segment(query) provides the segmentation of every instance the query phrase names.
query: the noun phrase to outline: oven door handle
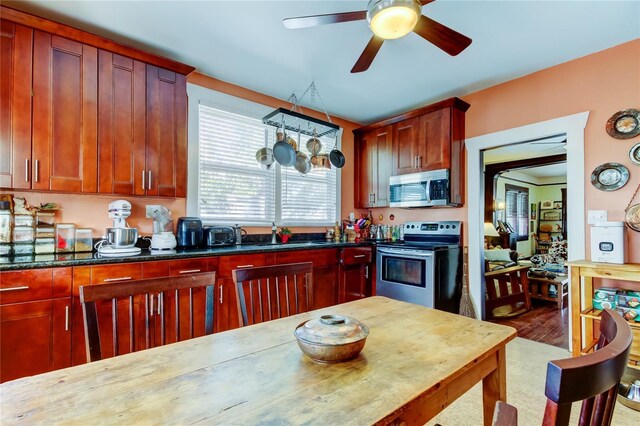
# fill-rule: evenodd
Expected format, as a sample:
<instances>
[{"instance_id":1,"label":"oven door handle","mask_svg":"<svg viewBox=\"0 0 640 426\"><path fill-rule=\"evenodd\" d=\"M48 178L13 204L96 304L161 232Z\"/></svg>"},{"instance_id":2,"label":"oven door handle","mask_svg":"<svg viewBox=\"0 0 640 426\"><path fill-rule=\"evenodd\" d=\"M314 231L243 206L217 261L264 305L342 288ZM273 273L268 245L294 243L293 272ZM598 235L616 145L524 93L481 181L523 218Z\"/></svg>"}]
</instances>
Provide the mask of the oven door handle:
<instances>
[{"instance_id":1,"label":"oven door handle","mask_svg":"<svg viewBox=\"0 0 640 426\"><path fill-rule=\"evenodd\" d=\"M387 255L395 255L400 257L422 259L434 256L434 252L423 250L412 250L400 249L386 248L378 247L377 250L381 255L389 254Z\"/></svg>"}]
</instances>

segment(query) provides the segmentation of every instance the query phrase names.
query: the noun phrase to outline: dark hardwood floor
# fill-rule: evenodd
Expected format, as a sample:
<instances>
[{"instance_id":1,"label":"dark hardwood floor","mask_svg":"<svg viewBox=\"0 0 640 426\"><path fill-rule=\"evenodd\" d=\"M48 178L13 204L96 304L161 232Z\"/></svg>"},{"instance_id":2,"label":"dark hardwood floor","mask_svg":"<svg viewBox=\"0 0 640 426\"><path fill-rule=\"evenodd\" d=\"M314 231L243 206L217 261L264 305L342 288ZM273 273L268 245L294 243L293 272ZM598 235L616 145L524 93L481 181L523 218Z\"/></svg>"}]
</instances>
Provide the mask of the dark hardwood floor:
<instances>
[{"instance_id":1,"label":"dark hardwood floor","mask_svg":"<svg viewBox=\"0 0 640 426\"><path fill-rule=\"evenodd\" d=\"M521 315L509 318L490 320L492 322L513 327L517 330L518 336L527 339L567 349L569 348L568 333L568 320L569 310L567 306L559 310L555 304L532 300L533 309Z\"/></svg>"}]
</instances>

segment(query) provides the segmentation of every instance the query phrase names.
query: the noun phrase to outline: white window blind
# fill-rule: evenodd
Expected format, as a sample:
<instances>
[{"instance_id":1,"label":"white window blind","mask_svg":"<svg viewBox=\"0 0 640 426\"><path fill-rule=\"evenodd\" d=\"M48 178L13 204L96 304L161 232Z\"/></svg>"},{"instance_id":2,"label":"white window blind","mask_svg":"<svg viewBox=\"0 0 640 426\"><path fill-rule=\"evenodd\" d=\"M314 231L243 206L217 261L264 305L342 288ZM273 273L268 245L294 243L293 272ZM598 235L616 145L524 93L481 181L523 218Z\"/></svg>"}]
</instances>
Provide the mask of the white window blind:
<instances>
[{"instance_id":1,"label":"white window blind","mask_svg":"<svg viewBox=\"0 0 640 426\"><path fill-rule=\"evenodd\" d=\"M292 167L282 168L275 162L268 171L255 160L255 153L261 147L274 145L274 132L270 127L265 139L265 128L260 119L238 115L200 104L199 109L199 158L200 176L198 184L198 214L206 223L239 223L245 225L270 225L273 221L282 226L302 225L315 226L333 225L337 217L337 199L338 193L336 169L326 170L314 170L306 175L302 175ZM335 139L322 137L321 141L327 153L334 147ZM299 149L310 157L311 153L305 148L308 137L301 135ZM298 135L292 135L295 140Z\"/></svg>"},{"instance_id":2,"label":"white window blind","mask_svg":"<svg viewBox=\"0 0 640 426\"><path fill-rule=\"evenodd\" d=\"M528 239L529 229L529 213L528 188L506 185L506 222L517 232L519 242L520 241Z\"/></svg>"}]
</instances>

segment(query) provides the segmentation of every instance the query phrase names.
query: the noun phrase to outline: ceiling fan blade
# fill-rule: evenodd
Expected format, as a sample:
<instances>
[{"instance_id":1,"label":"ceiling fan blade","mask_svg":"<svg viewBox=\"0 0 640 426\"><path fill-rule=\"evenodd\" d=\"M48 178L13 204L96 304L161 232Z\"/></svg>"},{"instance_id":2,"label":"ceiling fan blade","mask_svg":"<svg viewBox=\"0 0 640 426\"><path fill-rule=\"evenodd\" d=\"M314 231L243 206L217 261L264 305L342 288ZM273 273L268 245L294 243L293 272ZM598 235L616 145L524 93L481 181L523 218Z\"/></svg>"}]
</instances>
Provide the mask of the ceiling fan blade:
<instances>
[{"instance_id":1,"label":"ceiling fan blade","mask_svg":"<svg viewBox=\"0 0 640 426\"><path fill-rule=\"evenodd\" d=\"M352 69L350 73L357 73L365 71L369 68L384 41L385 40L374 35L369 42L361 55Z\"/></svg>"},{"instance_id":2,"label":"ceiling fan blade","mask_svg":"<svg viewBox=\"0 0 640 426\"><path fill-rule=\"evenodd\" d=\"M289 29L295 29L311 27L322 25L345 22L361 20L367 19L366 18L367 11L357 11L351 12L306 16L302 17L287 18L283 20L284 26Z\"/></svg>"},{"instance_id":3,"label":"ceiling fan blade","mask_svg":"<svg viewBox=\"0 0 640 426\"><path fill-rule=\"evenodd\" d=\"M471 39L423 15L422 15L419 20L413 31L425 39L441 49L450 55L455 56L468 47L472 41Z\"/></svg>"},{"instance_id":4,"label":"ceiling fan blade","mask_svg":"<svg viewBox=\"0 0 640 426\"><path fill-rule=\"evenodd\" d=\"M435 1L436 0L422 0L421 3L422 7L423 6Z\"/></svg>"}]
</instances>

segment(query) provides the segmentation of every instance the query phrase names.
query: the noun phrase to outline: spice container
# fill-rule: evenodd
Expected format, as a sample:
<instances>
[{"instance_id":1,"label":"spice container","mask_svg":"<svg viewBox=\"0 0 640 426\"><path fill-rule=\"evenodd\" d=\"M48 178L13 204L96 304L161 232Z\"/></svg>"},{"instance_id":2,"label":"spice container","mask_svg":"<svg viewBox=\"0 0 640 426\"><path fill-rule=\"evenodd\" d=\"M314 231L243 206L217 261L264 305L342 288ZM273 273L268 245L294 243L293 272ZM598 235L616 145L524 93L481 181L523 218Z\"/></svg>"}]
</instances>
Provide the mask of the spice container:
<instances>
[{"instance_id":1,"label":"spice container","mask_svg":"<svg viewBox=\"0 0 640 426\"><path fill-rule=\"evenodd\" d=\"M56 253L66 253L73 252L75 247L75 224L56 224L55 228L56 230Z\"/></svg>"},{"instance_id":2,"label":"spice container","mask_svg":"<svg viewBox=\"0 0 640 426\"><path fill-rule=\"evenodd\" d=\"M88 228L76 228L75 252L88 252L92 251L93 240L92 237L92 229Z\"/></svg>"},{"instance_id":3,"label":"spice container","mask_svg":"<svg viewBox=\"0 0 640 426\"><path fill-rule=\"evenodd\" d=\"M19 226L24 226L33 227L35 222L34 220L34 216L31 215L17 214L14 217L14 226L18 227Z\"/></svg>"},{"instance_id":4,"label":"spice container","mask_svg":"<svg viewBox=\"0 0 640 426\"><path fill-rule=\"evenodd\" d=\"M32 243L19 243L13 245L13 251L15 256L25 255L29 255L34 254L34 244Z\"/></svg>"},{"instance_id":5,"label":"spice container","mask_svg":"<svg viewBox=\"0 0 640 426\"><path fill-rule=\"evenodd\" d=\"M56 246L55 242L55 238L36 238L35 243L35 254L51 254L55 252L55 248Z\"/></svg>"},{"instance_id":6,"label":"spice container","mask_svg":"<svg viewBox=\"0 0 640 426\"><path fill-rule=\"evenodd\" d=\"M33 243L35 238L35 228L28 226L16 226L14 228L12 241L15 243Z\"/></svg>"},{"instance_id":7,"label":"spice container","mask_svg":"<svg viewBox=\"0 0 640 426\"><path fill-rule=\"evenodd\" d=\"M13 216L10 209L10 205L8 201L2 201L0 204L0 243L10 243L12 239Z\"/></svg>"},{"instance_id":8,"label":"spice container","mask_svg":"<svg viewBox=\"0 0 640 426\"><path fill-rule=\"evenodd\" d=\"M54 227L44 226L38 226L36 229L36 238L55 238L55 229Z\"/></svg>"},{"instance_id":9,"label":"spice container","mask_svg":"<svg viewBox=\"0 0 640 426\"><path fill-rule=\"evenodd\" d=\"M55 213L47 212L37 212L36 214L36 218L37 226L48 226L46 225L53 226L55 223Z\"/></svg>"}]
</instances>

